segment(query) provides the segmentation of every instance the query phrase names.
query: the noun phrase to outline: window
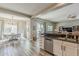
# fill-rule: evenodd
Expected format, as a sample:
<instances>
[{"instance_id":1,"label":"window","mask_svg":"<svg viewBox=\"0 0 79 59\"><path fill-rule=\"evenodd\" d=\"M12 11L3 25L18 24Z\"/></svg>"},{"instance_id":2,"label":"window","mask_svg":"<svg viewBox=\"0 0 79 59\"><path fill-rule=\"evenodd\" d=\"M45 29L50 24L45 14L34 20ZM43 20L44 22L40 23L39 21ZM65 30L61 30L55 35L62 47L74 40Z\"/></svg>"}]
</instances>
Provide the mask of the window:
<instances>
[{"instance_id":1,"label":"window","mask_svg":"<svg viewBox=\"0 0 79 59\"><path fill-rule=\"evenodd\" d=\"M53 26L48 25L47 31L53 31Z\"/></svg>"},{"instance_id":2,"label":"window","mask_svg":"<svg viewBox=\"0 0 79 59\"><path fill-rule=\"evenodd\" d=\"M53 32L53 24L50 22L46 22L46 32Z\"/></svg>"},{"instance_id":3,"label":"window","mask_svg":"<svg viewBox=\"0 0 79 59\"><path fill-rule=\"evenodd\" d=\"M5 22L4 27L4 34L11 34L12 33L17 34L17 25L12 24L14 25L10 24L6 24Z\"/></svg>"}]
</instances>

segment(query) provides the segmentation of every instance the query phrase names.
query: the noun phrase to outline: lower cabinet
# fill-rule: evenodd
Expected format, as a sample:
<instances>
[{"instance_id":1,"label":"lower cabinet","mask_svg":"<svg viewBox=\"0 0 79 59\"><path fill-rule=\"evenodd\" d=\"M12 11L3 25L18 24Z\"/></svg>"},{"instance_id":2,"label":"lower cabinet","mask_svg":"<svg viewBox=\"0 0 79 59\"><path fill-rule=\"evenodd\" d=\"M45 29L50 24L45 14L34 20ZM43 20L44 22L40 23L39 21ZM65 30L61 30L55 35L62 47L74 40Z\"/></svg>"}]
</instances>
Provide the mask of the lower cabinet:
<instances>
[{"instance_id":1,"label":"lower cabinet","mask_svg":"<svg viewBox=\"0 0 79 59\"><path fill-rule=\"evenodd\" d=\"M69 42L58 40L53 40L53 54L54 54L58 56L77 56L77 51L78 53L77 45L79 44Z\"/></svg>"},{"instance_id":2,"label":"lower cabinet","mask_svg":"<svg viewBox=\"0 0 79 59\"><path fill-rule=\"evenodd\" d=\"M58 40L53 40L53 53L58 56L62 56L62 41Z\"/></svg>"},{"instance_id":3,"label":"lower cabinet","mask_svg":"<svg viewBox=\"0 0 79 59\"><path fill-rule=\"evenodd\" d=\"M77 56L77 44L76 43L64 42L63 40L63 56Z\"/></svg>"},{"instance_id":4,"label":"lower cabinet","mask_svg":"<svg viewBox=\"0 0 79 59\"><path fill-rule=\"evenodd\" d=\"M40 48L43 49L44 49L44 40L45 40L44 36L41 36L40 43Z\"/></svg>"}]
</instances>

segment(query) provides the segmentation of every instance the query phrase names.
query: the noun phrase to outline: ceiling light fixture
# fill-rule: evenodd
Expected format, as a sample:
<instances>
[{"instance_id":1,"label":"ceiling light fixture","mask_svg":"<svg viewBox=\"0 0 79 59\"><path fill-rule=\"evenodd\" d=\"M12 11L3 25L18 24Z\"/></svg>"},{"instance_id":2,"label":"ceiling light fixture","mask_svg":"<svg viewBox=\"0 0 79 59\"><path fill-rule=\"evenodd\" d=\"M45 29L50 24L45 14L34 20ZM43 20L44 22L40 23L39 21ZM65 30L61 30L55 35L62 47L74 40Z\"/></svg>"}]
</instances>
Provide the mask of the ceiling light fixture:
<instances>
[{"instance_id":1,"label":"ceiling light fixture","mask_svg":"<svg viewBox=\"0 0 79 59\"><path fill-rule=\"evenodd\" d=\"M76 15L69 15L68 18L70 20L75 20L76 19Z\"/></svg>"}]
</instances>

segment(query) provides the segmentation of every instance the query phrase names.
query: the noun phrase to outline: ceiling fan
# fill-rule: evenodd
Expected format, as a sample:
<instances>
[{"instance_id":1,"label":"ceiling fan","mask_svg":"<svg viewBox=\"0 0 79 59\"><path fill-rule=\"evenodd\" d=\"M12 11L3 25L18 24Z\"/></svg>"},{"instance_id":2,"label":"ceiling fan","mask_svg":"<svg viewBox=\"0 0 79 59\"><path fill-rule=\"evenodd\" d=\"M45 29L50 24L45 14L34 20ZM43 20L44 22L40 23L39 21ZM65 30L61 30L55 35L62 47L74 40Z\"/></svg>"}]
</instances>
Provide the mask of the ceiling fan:
<instances>
[{"instance_id":1,"label":"ceiling fan","mask_svg":"<svg viewBox=\"0 0 79 59\"><path fill-rule=\"evenodd\" d=\"M75 15L69 15L67 18L70 20L75 20L77 16Z\"/></svg>"}]
</instances>

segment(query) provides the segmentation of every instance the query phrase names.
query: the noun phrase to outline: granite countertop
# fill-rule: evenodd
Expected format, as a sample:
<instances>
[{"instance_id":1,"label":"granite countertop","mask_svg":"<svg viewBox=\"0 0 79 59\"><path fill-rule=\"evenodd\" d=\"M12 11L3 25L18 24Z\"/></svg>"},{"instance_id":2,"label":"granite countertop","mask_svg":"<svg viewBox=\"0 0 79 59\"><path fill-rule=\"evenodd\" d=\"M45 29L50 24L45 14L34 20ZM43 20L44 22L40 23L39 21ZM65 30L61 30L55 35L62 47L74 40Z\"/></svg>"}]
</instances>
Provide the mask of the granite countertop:
<instances>
[{"instance_id":1,"label":"granite countertop","mask_svg":"<svg viewBox=\"0 0 79 59\"><path fill-rule=\"evenodd\" d=\"M65 35L67 34L55 33L45 33L47 34L43 34L45 38L51 39L54 40L54 39L59 40L70 42L79 44L78 39L73 39L75 38L71 39L73 38L66 38L66 36L62 37L58 36L61 35ZM72 36L74 35L70 34L68 34ZM76 35L75 34L75 36L76 36Z\"/></svg>"}]
</instances>

